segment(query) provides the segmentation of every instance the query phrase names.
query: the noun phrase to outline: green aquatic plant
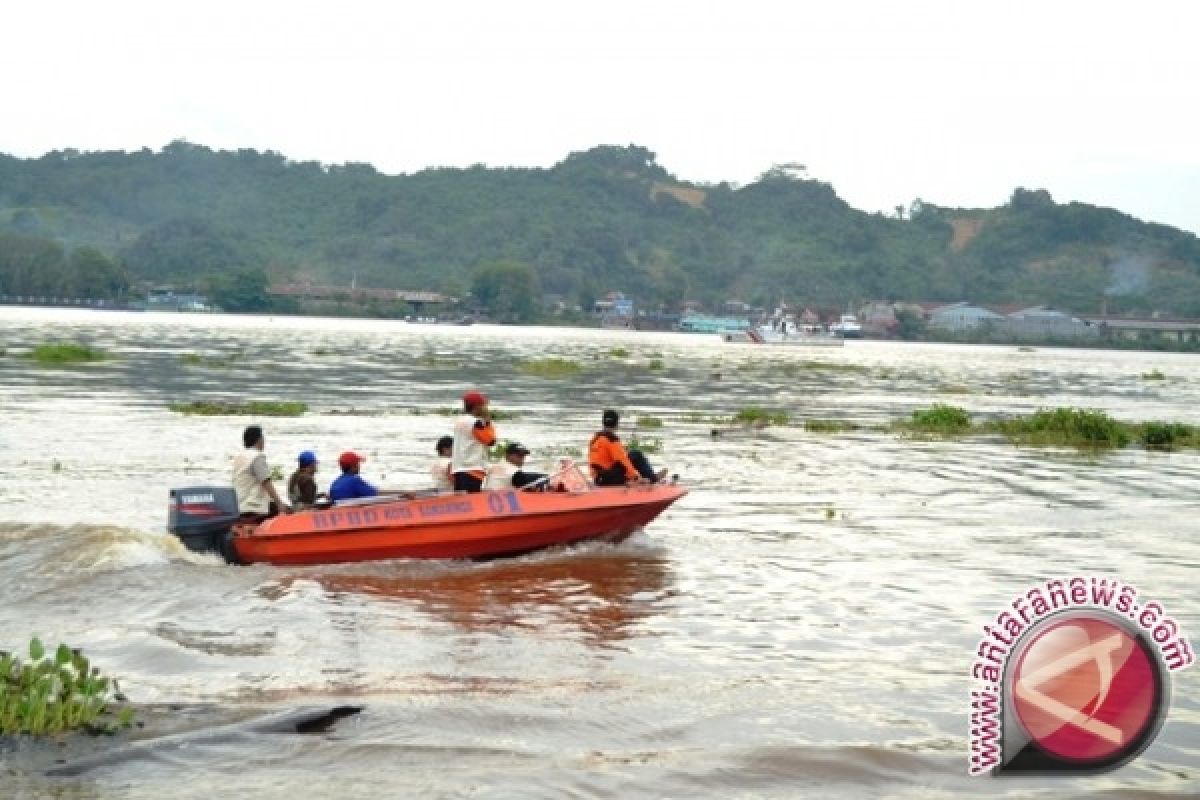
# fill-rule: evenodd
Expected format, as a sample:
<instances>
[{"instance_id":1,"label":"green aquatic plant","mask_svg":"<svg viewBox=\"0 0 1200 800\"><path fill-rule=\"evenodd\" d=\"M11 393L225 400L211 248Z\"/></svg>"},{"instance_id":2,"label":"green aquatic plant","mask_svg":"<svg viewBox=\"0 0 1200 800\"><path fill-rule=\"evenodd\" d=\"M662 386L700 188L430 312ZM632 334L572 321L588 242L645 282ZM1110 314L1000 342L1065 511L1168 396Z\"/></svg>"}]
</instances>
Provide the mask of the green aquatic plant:
<instances>
[{"instance_id":1,"label":"green aquatic plant","mask_svg":"<svg viewBox=\"0 0 1200 800\"><path fill-rule=\"evenodd\" d=\"M61 473L63 470L63 466L61 462L57 459L52 462L51 468L52 472L57 473Z\"/></svg>"},{"instance_id":2,"label":"green aquatic plant","mask_svg":"<svg viewBox=\"0 0 1200 800\"><path fill-rule=\"evenodd\" d=\"M636 426L640 428L651 429L658 429L662 428L664 424L662 419L654 416L639 416L636 421Z\"/></svg>"},{"instance_id":3,"label":"green aquatic plant","mask_svg":"<svg viewBox=\"0 0 1200 800\"><path fill-rule=\"evenodd\" d=\"M1040 409L1031 415L992 422L985 428L1001 433L1016 443L1035 446L1067 446L1088 449L1122 448L1133 438L1133 426L1114 419L1101 411L1067 407L1052 409Z\"/></svg>"},{"instance_id":4,"label":"green aquatic plant","mask_svg":"<svg viewBox=\"0 0 1200 800\"><path fill-rule=\"evenodd\" d=\"M733 415L730 421L735 424L746 425L786 425L789 421L788 412L767 410L757 406L750 406L741 409Z\"/></svg>"},{"instance_id":5,"label":"green aquatic plant","mask_svg":"<svg viewBox=\"0 0 1200 800\"><path fill-rule=\"evenodd\" d=\"M575 376L582 371L582 366L577 362L567 359L552 357L550 358L538 359L522 362L517 365L518 370L525 374L543 378L563 378Z\"/></svg>"},{"instance_id":6,"label":"green aquatic plant","mask_svg":"<svg viewBox=\"0 0 1200 800\"><path fill-rule=\"evenodd\" d=\"M1147 449L1172 450L1181 447L1200 447L1200 428L1182 423L1147 422L1137 426L1136 437Z\"/></svg>"},{"instance_id":7,"label":"green aquatic plant","mask_svg":"<svg viewBox=\"0 0 1200 800\"><path fill-rule=\"evenodd\" d=\"M609 350L608 355L614 358L625 358L629 356L629 351L623 347L616 347Z\"/></svg>"},{"instance_id":8,"label":"green aquatic plant","mask_svg":"<svg viewBox=\"0 0 1200 800\"><path fill-rule=\"evenodd\" d=\"M185 403L172 403L167 407L172 411L184 414L203 416L272 416L276 417L299 416L305 413L308 408L306 403L298 401L252 401L241 403L218 401L194 401Z\"/></svg>"},{"instance_id":9,"label":"green aquatic plant","mask_svg":"<svg viewBox=\"0 0 1200 800\"><path fill-rule=\"evenodd\" d=\"M842 420L818 419L807 419L803 422L805 431L815 433L836 433L859 430L861 426L853 422Z\"/></svg>"},{"instance_id":10,"label":"green aquatic plant","mask_svg":"<svg viewBox=\"0 0 1200 800\"><path fill-rule=\"evenodd\" d=\"M513 420L520 418L522 412L510 411L489 406L489 415L492 420L497 421ZM424 413L432 413L441 416L457 416L465 413L462 408L446 407L440 407L428 412L423 412L415 407L412 412L417 415Z\"/></svg>"},{"instance_id":11,"label":"green aquatic plant","mask_svg":"<svg viewBox=\"0 0 1200 800\"><path fill-rule=\"evenodd\" d=\"M419 365L427 367L442 368L461 368L465 363L462 359L444 358L432 352L426 352L416 361Z\"/></svg>"},{"instance_id":12,"label":"green aquatic plant","mask_svg":"<svg viewBox=\"0 0 1200 800\"><path fill-rule=\"evenodd\" d=\"M92 363L106 360L108 356L103 351L83 344L72 342L51 342L36 345L27 357L39 364L48 365L56 365L82 363Z\"/></svg>"},{"instance_id":13,"label":"green aquatic plant","mask_svg":"<svg viewBox=\"0 0 1200 800\"><path fill-rule=\"evenodd\" d=\"M664 369L664 363L662 359L655 358L650 360L647 364L647 369L654 371L658 371Z\"/></svg>"},{"instance_id":14,"label":"green aquatic plant","mask_svg":"<svg viewBox=\"0 0 1200 800\"><path fill-rule=\"evenodd\" d=\"M644 453L652 454L661 452L663 446L661 439L641 439L633 434L626 443L629 450L639 450Z\"/></svg>"},{"instance_id":15,"label":"green aquatic plant","mask_svg":"<svg viewBox=\"0 0 1200 800\"><path fill-rule=\"evenodd\" d=\"M936 404L929 408L913 410L909 420L897 423L896 427L901 430L916 433L942 435L960 435L970 432L972 426L970 416L966 411L958 407L942 404Z\"/></svg>"},{"instance_id":16,"label":"green aquatic plant","mask_svg":"<svg viewBox=\"0 0 1200 800\"><path fill-rule=\"evenodd\" d=\"M95 733L111 733L132 724L133 710L130 706L116 707L115 703L124 701L115 681L101 675L79 651L60 643L53 654L49 654L36 636L28 644L28 659L0 650L0 734L44 736L79 730Z\"/></svg>"},{"instance_id":17,"label":"green aquatic plant","mask_svg":"<svg viewBox=\"0 0 1200 800\"><path fill-rule=\"evenodd\" d=\"M1142 374L1141 377L1144 380L1165 380L1167 376L1158 369L1153 370Z\"/></svg>"}]
</instances>

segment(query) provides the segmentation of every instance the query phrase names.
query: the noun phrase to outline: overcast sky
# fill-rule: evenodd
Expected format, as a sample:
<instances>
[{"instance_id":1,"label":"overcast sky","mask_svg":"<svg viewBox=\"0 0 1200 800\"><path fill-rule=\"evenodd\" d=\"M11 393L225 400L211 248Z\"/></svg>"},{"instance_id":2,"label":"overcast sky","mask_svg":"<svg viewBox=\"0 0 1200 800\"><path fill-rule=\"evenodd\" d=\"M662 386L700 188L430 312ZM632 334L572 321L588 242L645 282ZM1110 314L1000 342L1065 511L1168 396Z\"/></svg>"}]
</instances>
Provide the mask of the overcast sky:
<instances>
[{"instance_id":1,"label":"overcast sky","mask_svg":"<svg viewBox=\"0 0 1200 800\"><path fill-rule=\"evenodd\" d=\"M55 149L116 150L157 149L179 137L217 149L273 149L294 160L369 162L385 173L407 173L433 166L551 166L569 153L601 144L638 144L654 150L661 165L685 181L749 183L775 163L800 162L857 208L889 210L918 198L943 206L1002 205L1016 186L1048 189L1059 202L1076 200L1119 208L1140 218L1200 231L1200 3L1060 0L989 2L725 0L721 2L462 0L451 2L256 0L60 2L6 2L0 14L0 152L29 158Z\"/></svg>"}]
</instances>

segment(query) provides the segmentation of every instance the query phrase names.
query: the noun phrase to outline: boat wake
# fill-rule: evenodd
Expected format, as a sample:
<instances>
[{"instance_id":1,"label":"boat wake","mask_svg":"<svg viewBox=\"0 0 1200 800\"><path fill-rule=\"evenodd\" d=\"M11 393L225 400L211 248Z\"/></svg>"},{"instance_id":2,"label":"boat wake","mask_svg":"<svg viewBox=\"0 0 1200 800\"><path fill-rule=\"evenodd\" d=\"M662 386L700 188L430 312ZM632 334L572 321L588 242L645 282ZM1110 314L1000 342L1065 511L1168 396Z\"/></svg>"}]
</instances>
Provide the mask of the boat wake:
<instances>
[{"instance_id":1,"label":"boat wake","mask_svg":"<svg viewBox=\"0 0 1200 800\"><path fill-rule=\"evenodd\" d=\"M221 559L213 555L191 553L173 536L117 526L86 524L64 525L42 524L0 524L0 568L6 571L54 574L85 574L114 571L167 563L180 560L200 564L219 564Z\"/></svg>"}]
</instances>

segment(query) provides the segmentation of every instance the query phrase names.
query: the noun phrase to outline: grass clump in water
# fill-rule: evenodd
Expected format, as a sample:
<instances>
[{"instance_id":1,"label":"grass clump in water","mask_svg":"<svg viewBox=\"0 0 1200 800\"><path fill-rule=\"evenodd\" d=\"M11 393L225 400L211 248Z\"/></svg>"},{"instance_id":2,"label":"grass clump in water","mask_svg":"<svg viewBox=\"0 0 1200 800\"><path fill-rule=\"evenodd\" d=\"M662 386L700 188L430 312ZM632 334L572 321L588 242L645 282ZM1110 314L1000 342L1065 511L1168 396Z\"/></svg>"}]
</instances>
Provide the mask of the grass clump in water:
<instances>
[{"instance_id":1,"label":"grass clump in water","mask_svg":"<svg viewBox=\"0 0 1200 800\"><path fill-rule=\"evenodd\" d=\"M787 425L789 421L789 414L784 411L773 411L755 406L750 406L740 410L734 414L731 421L736 424L761 426L774 425Z\"/></svg>"},{"instance_id":2,"label":"grass clump in water","mask_svg":"<svg viewBox=\"0 0 1200 800\"><path fill-rule=\"evenodd\" d=\"M638 450L646 454L653 454L661 452L663 446L661 439L639 439L636 435L632 435L627 443L627 450Z\"/></svg>"},{"instance_id":3,"label":"grass clump in water","mask_svg":"<svg viewBox=\"0 0 1200 800\"><path fill-rule=\"evenodd\" d=\"M647 369L654 371L659 371L664 369L664 363L662 359L656 358L649 361L647 365Z\"/></svg>"},{"instance_id":4,"label":"grass clump in water","mask_svg":"<svg viewBox=\"0 0 1200 800\"><path fill-rule=\"evenodd\" d=\"M662 419L654 416L642 416L637 418L636 423L637 427L648 429L661 429L664 424Z\"/></svg>"},{"instance_id":5,"label":"grass clump in water","mask_svg":"<svg viewBox=\"0 0 1200 800\"><path fill-rule=\"evenodd\" d=\"M0 734L44 736L79 730L95 733L111 733L132 724L133 709L129 707L115 708L112 703L125 699L118 692L116 682L102 676L79 651L60 644L53 654L47 653L40 640L35 637L28 644L28 659L0 650Z\"/></svg>"},{"instance_id":6,"label":"grass clump in water","mask_svg":"<svg viewBox=\"0 0 1200 800\"><path fill-rule=\"evenodd\" d=\"M1182 423L1148 422L1137 427L1136 436L1146 449L1173 450L1182 447L1200 447L1200 429L1194 426Z\"/></svg>"},{"instance_id":7,"label":"grass clump in water","mask_svg":"<svg viewBox=\"0 0 1200 800\"><path fill-rule=\"evenodd\" d=\"M817 419L807 419L804 423L804 430L808 432L817 433L838 433L859 430L861 426L852 422L841 420Z\"/></svg>"},{"instance_id":8,"label":"grass clump in water","mask_svg":"<svg viewBox=\"0 0 1200 800\"><path fill-rule=\"evenodd\" d=\"M1066 407L1054 409L1042 409L1029 416L994 422L989 425L989 429L998 431L1016 443L1035 446L1053 446L1058 445L1089 449L1122 448L1133 439L1133 427L1112 418L1100 411Z\"/></svg>"},{"instance_id":9,"label":"grass clump in water","mask_svg":"<svg viewBox=\"0 0 1200 800\"><path fill-rule=\"evenodd\" d=\"M618 347L611 349L608 353L609 356L615 358L625 358L629 356L629 351L623 347Z\"/></svg>"},{"instance_id":10,"label":"grass clump in water","mask_svg":"<svg viewBox=\"0 0 1200 800\"><path fill-rule=\"evenodd\" d=\"M942 404L936 404L929 408L913 410L910 420L897 423L896 427L902 430L916 433L942 435L961 435L970 432L972 426L970 416L966 411L958 407Z\"/></svg>"},{"instance_id":11,"label":"grass clump in water","mask_svg":"<svg viewBox=\"0 0 1200 800\"><path fill-rule=\"evenodd\" d=\"M1167 376L1158 369L1153 370L1142 374L1141 377L1144 380L1165 380Z\"/></svg>"},{"instance_id":12,"label":"grass clump in water","mask_svg":"<svg viewBox=\"0 0 1200 800\"><path fill-rule=\"evenodd\" d=\"M523 362L518 365L518 370L525 374L545 378L563 378L575 376L582 371L581 365L573 360L556 358L537 359Z\"/></svg>"},{"instance_id":13,"label":"grass clump in water","mask_svg":"<svg viewBox=\"0 0 1200 800\"><path fill-rule=\"evenodd\" d=\"M497 421L513 420L520 418L521 413L497 408L489 407L489 415L492 420ZM446 407L440 407L433 410L431 413L441 416L446 416L450 417L460 415L466 412L462 408ZM413 413L419 415L423 412L419 409L413 409Z\"/></svg>"},{"instance_id":14,"label":"grass clump in water","mask_svg":"<svg viewBox=\"0 0 1200 800\"><path fill-rule=\"evenodd\" d=\"M28 357L39 364L50 365L55 365L79 363L92 363L106 360L108 356L103 351L83 344L72 342L53 342L36 345Z\"/></svg>"},{"instance_id":15,"label":"grass clump in water","mask_svg":"<svg viewBox=\"0 0 1200 800\"><path fill-rule=\"evenodd\" d=\"M236 403L220 401L194 401L186 403L173 403L168 406L171 411L184 414L204 416L260 416L277 417L300 416L307 411L307 404L299 401L251 401L244 403Z\"/></svg>"}]
</instances>

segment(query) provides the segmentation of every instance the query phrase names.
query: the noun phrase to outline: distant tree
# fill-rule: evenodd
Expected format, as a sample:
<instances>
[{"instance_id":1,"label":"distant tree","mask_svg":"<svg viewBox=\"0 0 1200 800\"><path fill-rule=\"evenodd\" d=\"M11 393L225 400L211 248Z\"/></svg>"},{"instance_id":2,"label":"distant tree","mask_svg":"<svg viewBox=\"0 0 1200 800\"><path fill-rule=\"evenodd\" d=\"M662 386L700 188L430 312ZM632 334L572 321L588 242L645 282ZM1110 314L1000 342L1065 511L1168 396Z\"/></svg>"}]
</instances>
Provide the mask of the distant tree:
<instances>
[{"instance_id":1,"label":"distant tree","mask_svg":"<svg viewBox=\"0 0 1200 800\"><path fill-rule=\"evenodd\" d=\"M511 260L502 260L481 265L476 271L472 285L472 293L477 302L494 318L501 321L528 322L533 320L539 305L537 283L533 270L529 265Z\"/></svg>"},{"instance_id":2,"label":"distant tree","mask_svg":"<svg viewBox=\"0 0 1200 800\"><path fill-rule=\"evenodd\" d=\"M69 280L73 290L72 294L77 297L110 299L119 296L129 287L129 276L125 268L94 247L81 247L72 252L68 264Z\"/></svg>"},{"instance_id":3,"label":"distant tree","mask_svg":"<svg viewBox=\"0 0 1200 800\"><path fill-rule=\"evenodd\" d=\"M807 176L807 166L794 161L775 165L759 176L759 182L780 181L797 181L804 180Z\"/></svg>"},{"instance_id":4,"label":"distant tree","mask_svg":"<svg viewBox=\"0 0 1200 800\"><path fill-rule=\"evenodd\" d=\"M920 313L911 308L901 308L894 311L897 322L897 334L901 339L910 340L915 340L923 338L926 328L926 321Z\"/></svg>"},{"instance_id":5,"label":"distant tree","mask_svg":"<svg viewBox=\"0 0 1200 800\"><path fill-rule=\"evenodd\" d=\"M267 294L268 280L266 273L260 268L246 268L224 273L213 276L208 283L208 291L213 302L223 310L233 312L249 312L264 311L271 307L271 297Z\"/></svg>"},{"instance_id":6,"label":"distant tree","mask_svg":"<svg viewBox=\"0 0 1200 800\"><path fill-rule=\"evenodd\" d=\"M64 289L65 255L61 245L43 237L12 233L0 233L0 294L29 295L62 294Z\"/></svg>"},{"instance_id":7,"label":"distant tree","mask_svg":"<svg viewBox=\"0 0 1200 800\"><path fill-rule=\"evenodd\" d=\"M196 219L173 219L149 229L126 251L124 260L132 273L140 277L168 280L190 279L212 273L238 269L262 261L239 242L236 236L220 232L212 225Z\"/></svg>"}]
</instances>

